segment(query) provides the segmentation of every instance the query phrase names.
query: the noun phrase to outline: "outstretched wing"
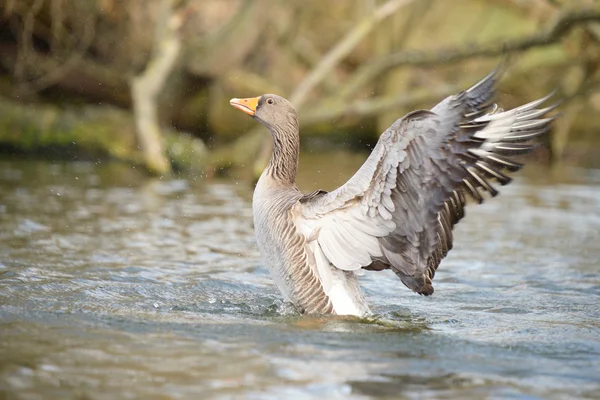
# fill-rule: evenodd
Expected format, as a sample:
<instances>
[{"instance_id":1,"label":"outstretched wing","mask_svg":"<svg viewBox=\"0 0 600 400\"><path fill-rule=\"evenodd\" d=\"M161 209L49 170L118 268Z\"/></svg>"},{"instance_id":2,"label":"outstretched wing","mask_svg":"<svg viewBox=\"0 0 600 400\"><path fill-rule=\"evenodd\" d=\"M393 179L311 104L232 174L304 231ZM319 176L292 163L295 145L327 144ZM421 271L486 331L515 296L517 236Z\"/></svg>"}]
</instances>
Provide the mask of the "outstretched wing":
<instances>
[{"instance_id":1,"label":"outstretched wing","mask_svg":"<svg viewBox=\"0 0 600 400\"><path fill-rule=\"evenodd\" d=\"M465 193L481 204L484 191L495 197L498 193L490 182L495 181L505 186L511 180L503 171L517 171L522 165L508 157L529 152L534 146L535 138L549 130L552 117L545 117L555 106L540 108L549 96L508 111L499 110L493 102L496 76L494 72L472 87L457 95L448 97L430 111L425 110L413 112L398 120L385 131L365 163L347 183L331 193L316 192L301 199L294 210L296 227L307 237L307 245L314 256L325 291L331 286L330 265L343 270L357 270L361 268L379 270L391 268L407 287L420 294L429 295L433 293L431 281L440 262L452 247L452 228L464 215Z\"/></svg>"}]
</instances>

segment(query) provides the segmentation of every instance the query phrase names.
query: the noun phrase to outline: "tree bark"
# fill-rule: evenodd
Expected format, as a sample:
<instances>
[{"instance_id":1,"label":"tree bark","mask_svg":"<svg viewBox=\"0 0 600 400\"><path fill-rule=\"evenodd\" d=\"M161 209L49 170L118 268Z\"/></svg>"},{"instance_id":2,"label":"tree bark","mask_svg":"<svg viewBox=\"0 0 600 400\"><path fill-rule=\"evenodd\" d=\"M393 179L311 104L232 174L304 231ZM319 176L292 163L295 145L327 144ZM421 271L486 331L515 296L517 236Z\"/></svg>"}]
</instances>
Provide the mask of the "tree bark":
<instances>
[{"instance_id":1,"label":"tree bark","mask_svg":"<svg viewBox=\"0 0 600 400\"><path fill-rule=\"evenodd\" d=\"M173 69L181 48L181 41L179 35L179 29L183 23L181 15L173 14L172 6L173 0L163 0L161 6L161 12L158 20L154 45L154 52L143 73L132 80L131 88L137 135L140 146L143 153L146 165L150 172L160 175L171 173L171 166L164 149L164 140L162 136L157 111L157 97L161 92L170 73Z\"/></svg>"}]
</instances>

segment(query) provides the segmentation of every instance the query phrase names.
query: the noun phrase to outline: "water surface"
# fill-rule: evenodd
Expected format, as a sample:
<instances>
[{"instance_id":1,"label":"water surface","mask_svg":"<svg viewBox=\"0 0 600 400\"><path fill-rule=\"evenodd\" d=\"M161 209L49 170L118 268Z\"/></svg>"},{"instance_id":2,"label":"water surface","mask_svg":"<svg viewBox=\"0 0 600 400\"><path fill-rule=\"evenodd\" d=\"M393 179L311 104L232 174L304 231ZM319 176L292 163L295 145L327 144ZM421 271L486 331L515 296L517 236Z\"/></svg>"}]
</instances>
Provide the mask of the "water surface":
<instances>
[{"instance_id":1,"label":"water surface","mask_svg":"<svg viewBox=\"0 0 600 400\"><path fill-rule=\"evenodd\" d=\"M557 177L545 168L529 168L497 198L481 206L471 206L455 231L455 247L436 274L434 296L427 298L410 293L391 273L365 273L362 281L376 317L376 321L302 317L281 300L254 246L249 185L243 182L196 179L150 179L123 165L84 163L69 164L0 160L0 391L8 398L38 399L191 398L473 398L598 398L600 378L600 172L573 168ZM348 177L363 159L362 155L303 156L300 186L308 191L321 187L331 189Z\"/></svg>"}]
</instances>

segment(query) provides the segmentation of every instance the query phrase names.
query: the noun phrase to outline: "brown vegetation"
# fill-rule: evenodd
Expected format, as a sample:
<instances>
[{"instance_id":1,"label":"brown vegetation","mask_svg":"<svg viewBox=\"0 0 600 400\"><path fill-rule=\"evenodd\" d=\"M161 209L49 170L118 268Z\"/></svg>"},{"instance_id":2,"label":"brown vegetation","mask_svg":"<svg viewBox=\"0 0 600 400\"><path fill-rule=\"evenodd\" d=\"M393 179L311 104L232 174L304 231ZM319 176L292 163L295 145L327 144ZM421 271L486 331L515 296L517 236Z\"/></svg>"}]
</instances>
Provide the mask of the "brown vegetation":
<instances>
[{"instance_id":1,"label":"brown vegetation","mask_svg":"<svg viewBox=\"0 0 600 400\"><path fill-rule=\"evenodd\" d=\"M172 127L217 145L210 156L213 165L249 164L266 142L260 129L241 135L251 126L248 119L229 108L227 99L276 92L290 98L299 107L304 134L315 136L344 132L357 137L374 136L393 120L414 107L428 106L441 97L465 87L493 68L505 54L510 54L508 73L501 85L501 99L508 107L556 89L565 100L562 118L551 145L556 157L590 148L589 143L599 143L594 132L600 128L600 120L594 117L600 110L600 5L595 0L539 0L524 2L513 0L395 0L330 2L325 6L317 0L278 2L263 0L132 0L125 2L110 0L0 0L0 97L16 109L35 103L52 103L74 115L99 105L103 111L125 109L135 113L135 123L114 127L143 149L146 167L159 174L170 170L159 127ZM0 148L8 136L13 149L15 132L0 132ZM12 118L4 112L2 118Z\"/></svg>"}]
</instances>

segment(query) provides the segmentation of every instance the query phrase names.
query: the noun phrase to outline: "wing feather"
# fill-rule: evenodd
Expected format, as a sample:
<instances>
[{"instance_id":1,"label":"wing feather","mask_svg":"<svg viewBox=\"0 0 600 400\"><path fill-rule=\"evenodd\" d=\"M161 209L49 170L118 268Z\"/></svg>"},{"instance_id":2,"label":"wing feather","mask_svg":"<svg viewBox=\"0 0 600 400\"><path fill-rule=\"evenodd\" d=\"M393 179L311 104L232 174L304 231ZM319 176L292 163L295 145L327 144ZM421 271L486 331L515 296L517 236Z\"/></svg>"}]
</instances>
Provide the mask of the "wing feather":
<instances>
[{"instance_id":1,"label":"wing feather","mask_svg":"<svg viewBox=\"0 0 600 400\"><path fill-rule=\"evenodd\" d=\"M332 271L330 267L330 263L328 258L326 257L317 241L313 241L308 245L310 251L306 253L314 255L314 260L317 267L317 271L324 291L327 296L331 290L332 284Z\"/></svg>"},{"instance_id":2,"label":"wing feather","mask_svg":"<svg viewBox=\"0 0 600 400\"><path fill-rule=\"evenodd\" d=\"M295 222L308 239L323 281L328 282L325 267L331 265L341 270L355 271L361 268L377 270L391 268L407 287L420 294L428 295L434 293L431 281L439 264L453 246L452 227L463 218L467 194L479 203L484 202L486 192L493 197L499 193L492 182L504 185L512 181L503 171L513 172L521 168L522 164L511 159L512 156L529 152L536 145L532 141L549 131L554 117L546 117L557 105L539 108L551 97L548 96L508 111L501 110L493 102L497 74L493 72L471 88L457 95L446 98L430 111L424 110L415 111L396 121L383 133L368 159L347 183L331 193L319 191L307 196L298 204L299 212Z\"/></svg>"}]
</instances>

